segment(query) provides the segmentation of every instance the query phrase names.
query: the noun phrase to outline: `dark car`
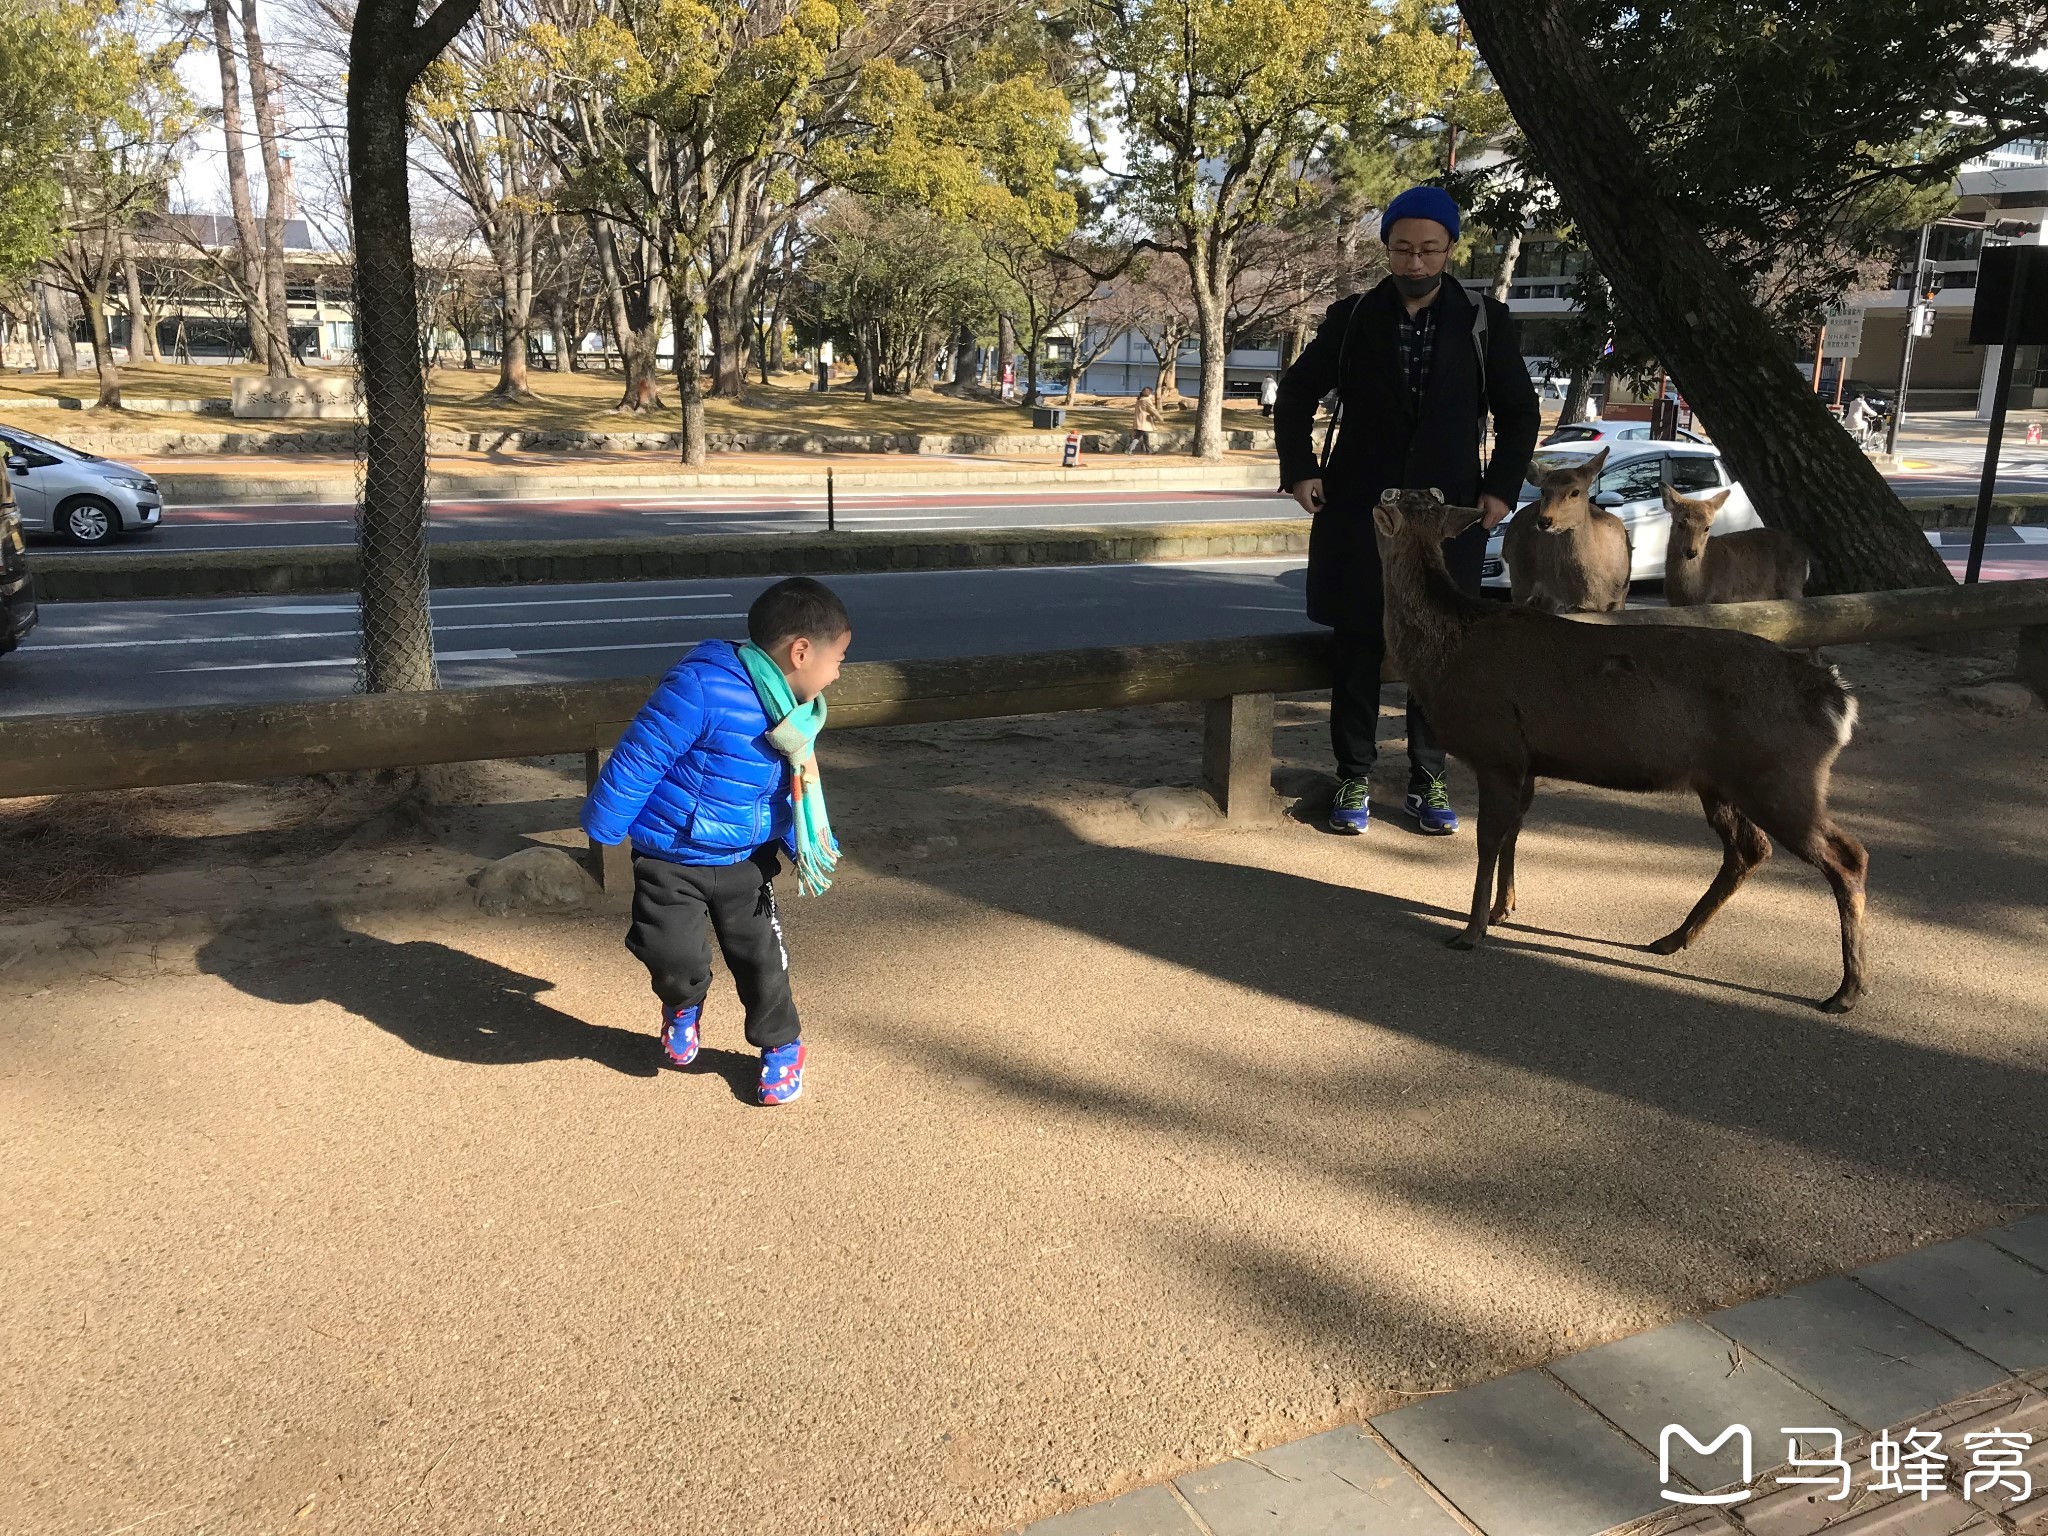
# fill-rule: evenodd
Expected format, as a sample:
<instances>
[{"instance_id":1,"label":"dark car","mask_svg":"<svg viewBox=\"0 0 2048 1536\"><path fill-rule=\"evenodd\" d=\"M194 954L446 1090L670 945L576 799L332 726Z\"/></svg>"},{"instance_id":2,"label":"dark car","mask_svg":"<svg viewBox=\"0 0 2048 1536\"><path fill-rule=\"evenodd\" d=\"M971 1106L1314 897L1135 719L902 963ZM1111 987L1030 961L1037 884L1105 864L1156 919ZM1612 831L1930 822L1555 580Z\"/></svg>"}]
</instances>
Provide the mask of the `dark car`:
<instances>
[{"instance_id":1,"label":"dark car","mask_svg":"<svg viewBox=\"0 0 2048 1536\"><path fill-rule=\"evenodd\" d=\"M6 474L0 471L0 655L14 650L37 624L38 612L32 577L28 569L21 520L10 493Z\"/></svg>"}]
</instances>

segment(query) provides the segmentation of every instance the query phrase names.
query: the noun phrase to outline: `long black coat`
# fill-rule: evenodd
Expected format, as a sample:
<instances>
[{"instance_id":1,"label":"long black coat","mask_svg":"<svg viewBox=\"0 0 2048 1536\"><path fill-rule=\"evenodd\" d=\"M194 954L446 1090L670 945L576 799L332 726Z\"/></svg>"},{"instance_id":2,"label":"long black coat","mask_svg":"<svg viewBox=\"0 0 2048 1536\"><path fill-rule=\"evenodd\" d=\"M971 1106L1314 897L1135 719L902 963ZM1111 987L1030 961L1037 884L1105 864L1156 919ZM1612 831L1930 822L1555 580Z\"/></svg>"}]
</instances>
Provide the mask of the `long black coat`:
<instances>
[{"instance_id":1,"label":"long black coat","mask_svg":"<svg viewBox=\"0 0 2048 1536\"><path fill-rule=\"evenodd\" d=\"M1283 489L1321 475L1326 502L1312 522L1307 583L1307 615L1315 622L1346 630L1378 630L1383 607L1382 572L1370 511L1386 488L1438 488L1453 504L1472 505L1483 491L1515 503L1541 429L1538 401L1520 352L1517 326L1505 306L1446 279L1439 290L1433 360L1419 411L1414 408L1400 358L1398 320L1401 302L1392 280L1331 306L1316 335L1281 379L1274 415ZM1487 306L1486 403L1496 427L1494 455L1482 474L1479 369L1472 324L1479 304ZM1328 470L1319 468L1314 430L1316 405L1334 388L1341 392L1343 415ZM1470 532L1473 575L1485 535L1475 526Z\"/></svg>"}]
</instances>

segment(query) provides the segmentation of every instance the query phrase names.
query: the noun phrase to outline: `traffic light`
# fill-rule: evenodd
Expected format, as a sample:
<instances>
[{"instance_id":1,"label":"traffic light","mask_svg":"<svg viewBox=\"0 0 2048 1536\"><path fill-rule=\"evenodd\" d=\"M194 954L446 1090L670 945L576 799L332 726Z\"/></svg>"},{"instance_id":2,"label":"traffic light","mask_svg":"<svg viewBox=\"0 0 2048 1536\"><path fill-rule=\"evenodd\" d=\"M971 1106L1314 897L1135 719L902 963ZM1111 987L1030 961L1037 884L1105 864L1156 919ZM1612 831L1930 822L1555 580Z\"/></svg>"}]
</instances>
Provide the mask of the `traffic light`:
<instances>
[{"instance_id":1,"label":"traffic light","mask_svg":"<svg viewBox=\"0 0 2048 1536\"><path fill-rule=\"evenodd\" d=\"M1931 263L1924 263L1919 266L1916 277L1915 290L1919 301L1924 304L1931 304L1935 299L1941 285L1939 275Z\"/></svg>"},{"instance_id":2,"label":"traffic light","mask_svg":"<svg viewBox=\"0 0 2048 1536\"><path fill-rule=\"evenodd\" d=\"M1911 334L1916 337L1923 338L1930 336L1933 330L1935 312L1931 304L1917 302L1911 309Z\"/></svg>"}]
</instances>

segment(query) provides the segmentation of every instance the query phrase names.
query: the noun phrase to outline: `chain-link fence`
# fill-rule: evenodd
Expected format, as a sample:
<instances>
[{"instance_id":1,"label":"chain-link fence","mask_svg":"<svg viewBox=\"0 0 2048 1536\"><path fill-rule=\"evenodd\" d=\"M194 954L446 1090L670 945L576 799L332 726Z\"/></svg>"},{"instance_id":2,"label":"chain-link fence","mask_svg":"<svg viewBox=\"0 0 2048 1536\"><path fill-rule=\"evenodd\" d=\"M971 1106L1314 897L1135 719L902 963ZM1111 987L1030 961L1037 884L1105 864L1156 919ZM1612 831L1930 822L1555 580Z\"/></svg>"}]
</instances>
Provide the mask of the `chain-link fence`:
<instances>
[{"instance_id":1,"label":"chain-link fence","mask_svg":"<svg viewBox=\"0 0 2048 1536\"><path fill-rule=\"evenodd\" d=\"M429 597L426 474L427 416L416 300L409 274L389 273L381 283L363 264L357 272L356 364L360 394L366 413L358 438L358 493L355 525L360 564L357 690L368 692L419 691L438 687Z\"/></svg>"}]
</instances>

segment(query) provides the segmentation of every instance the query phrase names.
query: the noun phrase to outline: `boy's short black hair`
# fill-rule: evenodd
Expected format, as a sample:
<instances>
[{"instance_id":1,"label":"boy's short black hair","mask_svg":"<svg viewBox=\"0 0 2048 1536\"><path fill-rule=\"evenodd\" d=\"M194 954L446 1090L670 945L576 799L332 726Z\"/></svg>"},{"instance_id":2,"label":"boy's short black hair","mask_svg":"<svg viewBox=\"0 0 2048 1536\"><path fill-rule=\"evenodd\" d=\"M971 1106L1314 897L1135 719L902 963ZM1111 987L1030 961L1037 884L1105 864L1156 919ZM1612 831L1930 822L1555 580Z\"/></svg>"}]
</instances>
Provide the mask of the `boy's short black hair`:
<instances>
[{"instance_id":1,"label":"boy's short black hair","mask_svg":"<svg viewBox=\"0 0 2048 1536\"><path fill-rule=\"evenodd\" d=\"M798 576L784 579L765 590L751 605L746 619L749 639L765 650L799 637L822 643L835 640L851 630L850 616L843 602L829 587L813 578Z\"/></svg>"}]
</instances>

